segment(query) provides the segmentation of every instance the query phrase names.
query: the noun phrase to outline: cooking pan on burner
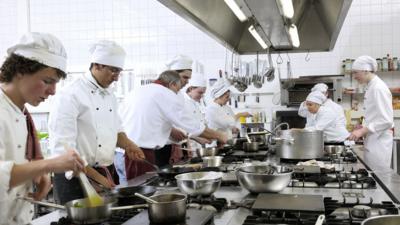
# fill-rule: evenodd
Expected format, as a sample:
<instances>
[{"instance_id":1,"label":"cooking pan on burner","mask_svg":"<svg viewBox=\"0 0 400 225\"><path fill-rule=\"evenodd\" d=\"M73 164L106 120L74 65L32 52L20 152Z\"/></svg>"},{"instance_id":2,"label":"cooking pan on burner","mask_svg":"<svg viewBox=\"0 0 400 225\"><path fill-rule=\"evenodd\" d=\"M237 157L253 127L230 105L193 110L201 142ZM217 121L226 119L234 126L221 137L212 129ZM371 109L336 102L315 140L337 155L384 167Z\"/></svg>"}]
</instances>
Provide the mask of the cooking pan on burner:
<instances>
[{"instance_id":1,"label":"cooking pan on burner","mask_svg":"<svg viewBox=\"0 0 400 225\"><path fill-rule=\"evenodd\" d=\"M195 171L194 168L188 167L173 167L171 168L165 168L157 171L158 176L162 178L174 180L176 175L178 175L184 173L193 172Z\"/></svg>"},{"instance_id":2,"label":"cooking pan on burner","mask_svg":"<svg viewBox=\"0 0 400 225\"><path fill-rule=\"evenodd\" d=\"M30 198L20 198L27 201L32 203L60 209L62 210L66 210L68 216L72 221L73 223L84 224L95 224L103 222L108 220L114 210L121 210L137 208L143 208L147 207L147 204L136 205L116 207L113 207L117 201L112 197L104 197L104 204L100 206L94 207L88 207L89 203L87 198L83 199L78 199L67 202L64 206L52 203L40 201L36 201Z\"/></svg>"},{"instance_id":3,"label":"cooking pan on burner","mask_svg":"<svg viewBox=\"0 0 400 225\"><path fill-rule=\"evenodd\" d=\"M156 187L152 186L132 186L128 187L118 188L114 190L113 189L113 194L117 197L118 201L118 205L124 206L125 205L141 204L145 204L146 202L142 199L135 196L135 193L138 193L148 197L153 195L156 191Z\"/></svg>"}]
</instances>

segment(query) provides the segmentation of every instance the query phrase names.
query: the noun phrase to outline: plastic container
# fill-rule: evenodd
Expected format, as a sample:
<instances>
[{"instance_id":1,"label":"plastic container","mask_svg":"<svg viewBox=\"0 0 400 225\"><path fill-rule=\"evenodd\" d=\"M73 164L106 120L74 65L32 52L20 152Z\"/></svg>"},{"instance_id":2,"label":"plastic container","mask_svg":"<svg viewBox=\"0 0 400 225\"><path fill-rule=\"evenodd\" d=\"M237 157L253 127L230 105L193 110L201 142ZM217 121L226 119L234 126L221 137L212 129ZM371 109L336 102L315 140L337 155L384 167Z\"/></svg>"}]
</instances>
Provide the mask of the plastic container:
<instances>
[{"instance_id":1,"label":"plastic container","mask_svg":"<svg viewBox=\"0 0 400 225\"><path fill-rule=\"evenodd\" d=\"M382 59L381 58L378 58L376 59L377 63L377 71L382 71Z\"/></svg>"},{"instance_id":2,"label":"plastic container","mask_svg":"<svg viewBox=\"0 0 400 225\"><path fill-rule=\"evenodd\" d=\"M399 70L398 63L398 58L397 57L393 57L393 71L395 71Z\"/></svg>"},{"instance_id":3,"label":"plastic container","mask_svg":"<svg viewBox=\"0 0 400 225\"><path fill-rule=\"evenodd\" d=\"M382 62L382 71L388 71L389 67L388 66L388 58L387 57L383 57Z\"/></svg>"}]
</instances>

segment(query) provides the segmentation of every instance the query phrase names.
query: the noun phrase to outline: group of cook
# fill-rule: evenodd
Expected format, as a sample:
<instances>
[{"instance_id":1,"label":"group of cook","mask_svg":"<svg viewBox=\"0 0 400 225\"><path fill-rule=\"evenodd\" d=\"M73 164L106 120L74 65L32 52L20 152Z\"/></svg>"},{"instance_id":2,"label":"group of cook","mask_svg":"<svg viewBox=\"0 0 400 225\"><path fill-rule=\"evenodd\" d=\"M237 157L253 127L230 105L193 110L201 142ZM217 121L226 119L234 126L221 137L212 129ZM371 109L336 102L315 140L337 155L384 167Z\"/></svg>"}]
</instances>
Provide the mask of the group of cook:
<instances>
[{"instance_id":1,"label":"group of cook","mask_svg":"<svg viewBox=\"0 0 400 225\"><path fill-rule=\"evenodd\" d=\"M26 33L18 43L7 50L7 56L0 69L0 180L0 224L29 224L33 216L33 205L22 199L28 197L39 200L45 197L53 185L56 200L61 204L83 197L83 191L78 179L66 171L73 171L75 175L82 171L92 180L108 188L116 186L109 168L115 165L121 182L155 169L153 165L160 167L170 164L175 144L187 139L189 147L216 141L222 145L237 131L236 120L241 116L251 116L247 113L234 114L227 104L230 93L230 85L224 78L216 82L210 90L211 102L204 111L201 106L201 100L206 90L206 81L200 74L192 73L192 60L185 56L179 55L168 63L168 70L162 72L154 82L136 89L127 95L124 101L119 106L110 86L113 82L117 81L124 66L126 54L123 48L115 42L105 40L97 42L90 47L90 64L86 73L64 87L55 95L57 82L66 77L67 54L61 42L51 34L43 33ZM25 106L26 103L36 106L54 94L49 118L49 148L52 154L47 160L43 158L32 118ZM52 185L49 173L55 173Z\"/></svg>"},{"instance_id":2,"label":"group of cook","mask_svg":"<svg viewBox=\"0 0 400 225\"><path fill-rule=\"evenodd\" d=\"M328 98L328 85L321 83L317 84L312 88L311 92L300 106L298 113L301 116L306 118L306 124L305 129L323 130L324 134L324 138L326 142L334 143L343 142L347 140L354 141L364 138L364 160L369 163L385 168L390 168L392 155L393 135L393 130L394 124L393 119L392 94L387 86L375 73L377 70L377 63L375 59L369 56L360 56L354 62L352 68L352 76L361 84L366 85L365 89L364 104L365 124L361 128L356 129L349 133L346 128L346 121L343 108L332 100Z\"/></svg>"}]
</instances>

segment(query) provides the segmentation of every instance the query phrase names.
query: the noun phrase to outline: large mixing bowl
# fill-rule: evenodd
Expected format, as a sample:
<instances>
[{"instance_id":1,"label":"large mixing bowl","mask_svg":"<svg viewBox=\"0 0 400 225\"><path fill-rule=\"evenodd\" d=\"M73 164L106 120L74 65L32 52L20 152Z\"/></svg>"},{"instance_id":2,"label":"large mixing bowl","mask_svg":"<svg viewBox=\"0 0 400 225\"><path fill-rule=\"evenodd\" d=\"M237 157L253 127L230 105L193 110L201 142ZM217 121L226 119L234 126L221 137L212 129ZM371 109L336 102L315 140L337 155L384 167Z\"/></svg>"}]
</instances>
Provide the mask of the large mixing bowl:
<instances>
[{"instance_id":1,"label":"large mixing bowl","mask_svg":"<svg viewBox=\"0 0 400 225\"><path fill-rule=\"evenodd\" d=\"M177 184L181 192L191 195L209 195L216 191L220 186L222 179L222 174L218 172L194 172L182 174L175 176L176 180L177 180Z\"/></svg>"},{"instance_id":2,"label":"large mixing bowl","mask_svg":"<svg viewBox=\"0 0 400 225\"><path fill-rule=\"evenodd\" d=\"M363 221L361 225L399 225L400 223L400 216L398 215L385 215L383 216L378 216L369 218Z\"/></svg>"},{"instance_id":3,"label":"large mixing bowl","mask_svg":"<svg viewBox=\"0 0 400 225\"><path fill-rule=\"evenodd\" d=\"M236 175L239 183L242 187L253 193L274 192L278 192L282 190L289 184L293 170L289 168L281 166L261 165L251 165L242 167L236 171Z\"/></svg>"}]
</instances>

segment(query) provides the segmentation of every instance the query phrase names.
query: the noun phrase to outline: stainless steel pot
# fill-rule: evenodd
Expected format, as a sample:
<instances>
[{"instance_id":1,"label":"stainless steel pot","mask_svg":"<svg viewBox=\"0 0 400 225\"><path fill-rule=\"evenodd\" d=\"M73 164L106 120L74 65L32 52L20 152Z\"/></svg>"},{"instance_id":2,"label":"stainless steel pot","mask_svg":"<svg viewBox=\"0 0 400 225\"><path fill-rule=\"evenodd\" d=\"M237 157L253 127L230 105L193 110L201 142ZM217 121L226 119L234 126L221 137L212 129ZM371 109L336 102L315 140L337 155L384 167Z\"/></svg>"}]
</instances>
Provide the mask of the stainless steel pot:
<instances>
[{"instance_id":1,"label":"stainless steel pot","mask_svg":"<svg viewBox=\"0 0 400 225\"><path fill-rule=\"evenodd\" d=\"M244 142L243 145L243 150L246 152L257 152L259 149L260 143L258 142L254 142L248 143L250 142Z\"/></svg>"},{"instance_id":2,"label":"stainless steel pot","mask_svg":"<svg viewBox=\"0 0 400 225\"><path fill-rule=\"evenodd\" d=\"M323 131L317 130L295 129L288 130L283 130L280 132L280 136L273 138L277 143L277 147L276 151L277 155L281 158L288 159L310 159L321 158L324 154L324 150Z\"/></svg>"},{"instance_id":3,"label":"stainless steel pot","mask_svg":"<svg viewBox=\"0 0 400 225\"><path fill-rule=\"evenodd\" d=\"M219 150L218 148L214 147L210 147L206 148L198 148L197 147L196 152L199 157L216 156L218 154Z\"/></svg>"},{"instance_id":4,"label":"stainless steel pot","mask_svg":"<svg viewBox=\"0 0 400 225\"><path fill-rule=\"evenodd\" d=\"M207 156L209 157L204 157L202 158L203 162L203 167L218 167L222 165L222 161L223 157L221 156Z\"/></svg>"},{"instance_id":5,"label":"stainless steel pot","mask_svg":"<svg viewBox=\"0 0 400 225\"><path fill-rule=\"evenodd\" d=\"M341 145L326 145L325 144L324 149L325 154L331 155L334 154L341 155L344 150L345 150L345 146Z\"/></svg>"},{"instance_id":6,"label":"stainless steel pot","mask_svg":"<svg viewBox=\"0 0 400 225\"><path fill-rule=\"evenodd\" d=\"M103 222L109 219L113 210L120 210L138 208L144 208L148 206L145 204L115 207L112 206L116 203L116 198L111 197L109 198L104 198L104 205L95 207L87 207L89 203L87 198L83 199L79 199L68 202L64 206L52 203L38 201L28 198L21 198L32 203L46 206L61 209L67 211L67 215L74 223L81 224L94 224Z\"/></svg>"},{"instance_id":7,"label":"stainless steel pot","mask_svg":"<svg viewBox=\"0 0 400 225\"><path fill-rule=\"evenodd\" d=\"M400 223L400 215L386 215L382 216L378 216L369 218L363 221L361 225L399 225Z\"/></svg>"},{"instance_id":8,"label":"stainless steel pot","mask_svg":"<svg viewBox=\"0 0 400 225\"><path fill-rule=\"evenodd\" d=\"M260 165L253 165L249 166L242 167L236 171L236 175L239 183L242 187L248 190L253 193L272 192L278 192L282 190L289 184L293 170L287 167L280 166Z\"/></svg>"},{"instance_id":9,"label":"stainless steel pot","mask_svg":"<svg viewBox=\"0 0 400 225\"><path fill-rule=\"evenodd\" d=\"M159 223L168 224L177 224L185 221L186 215L186 201L187 197L185 195L176 193L171 193L167 194L162 194L149 197L154 200L158 203L148 203L148 209L149 219L152 224L161 224Z\"/></svg>"},{"instance_id":10,"label":"stainless steel pot","mask_svg":"<svg viewBox=\"0 0 400 225\"><path fill-rule=\"evenodd\" d=\"M209 195L213 193L220 187L222 179L222 174L218 172L194 172L190 173L181 174L174 177L177 179L177 184L181 192L191 195Z\"/></svg>"}]
</instances>

